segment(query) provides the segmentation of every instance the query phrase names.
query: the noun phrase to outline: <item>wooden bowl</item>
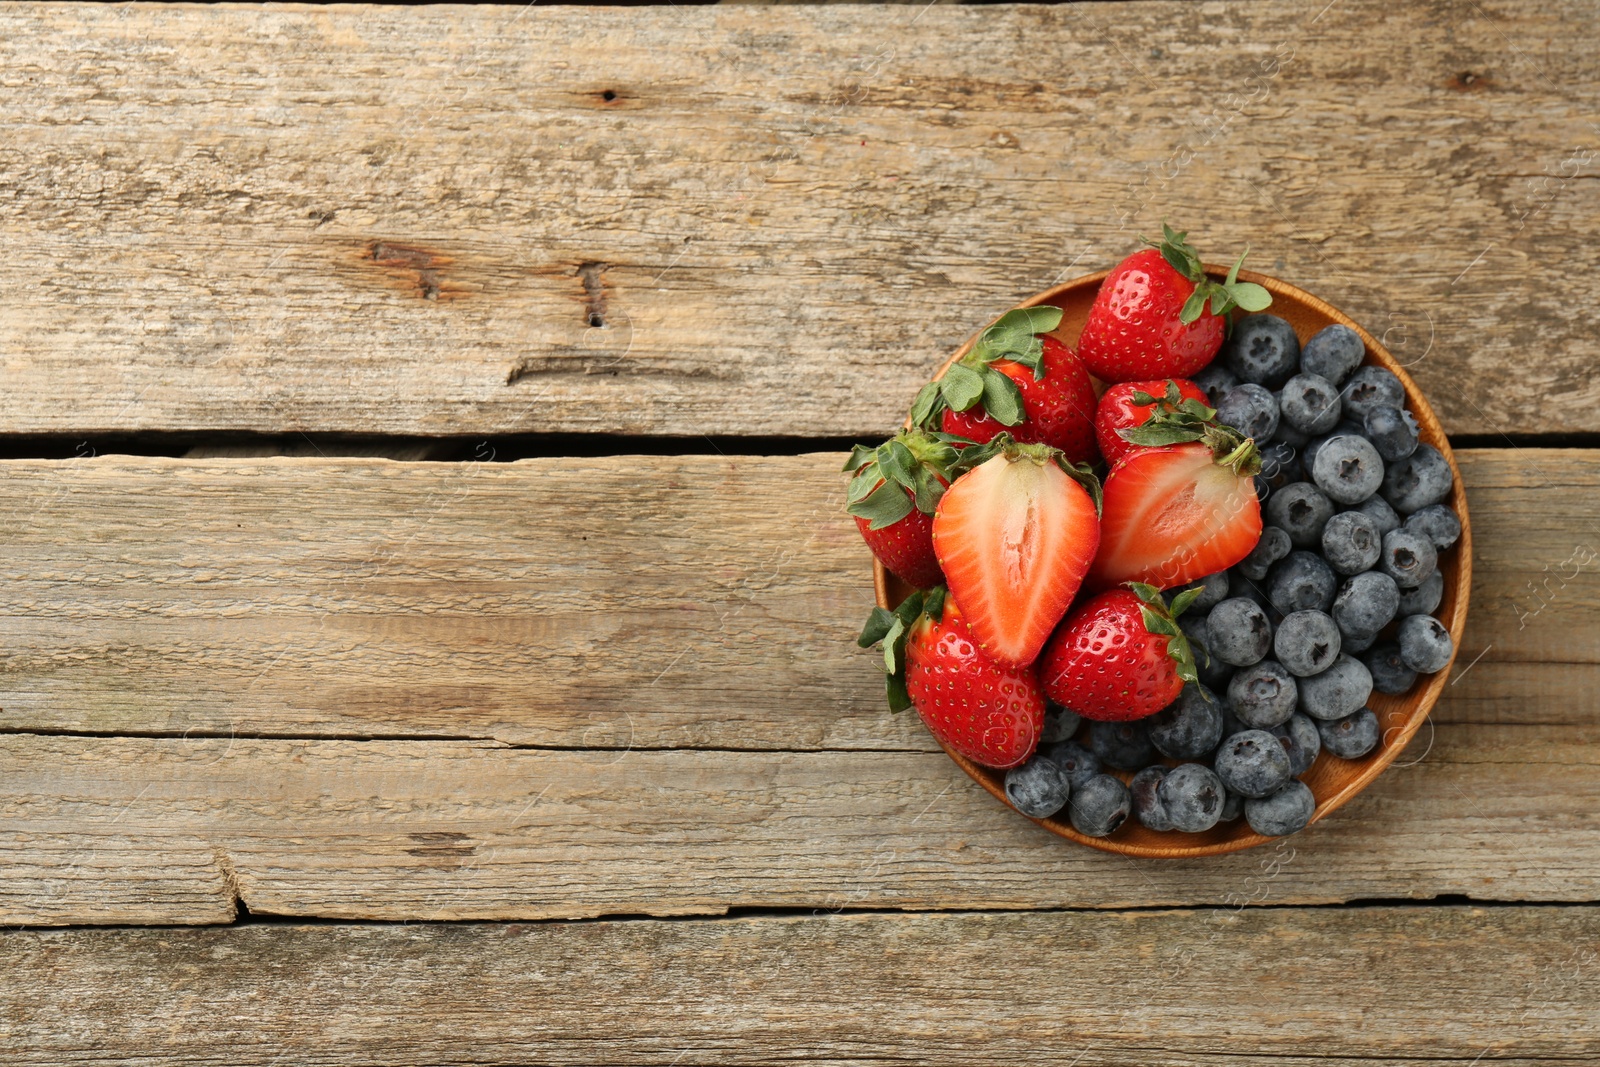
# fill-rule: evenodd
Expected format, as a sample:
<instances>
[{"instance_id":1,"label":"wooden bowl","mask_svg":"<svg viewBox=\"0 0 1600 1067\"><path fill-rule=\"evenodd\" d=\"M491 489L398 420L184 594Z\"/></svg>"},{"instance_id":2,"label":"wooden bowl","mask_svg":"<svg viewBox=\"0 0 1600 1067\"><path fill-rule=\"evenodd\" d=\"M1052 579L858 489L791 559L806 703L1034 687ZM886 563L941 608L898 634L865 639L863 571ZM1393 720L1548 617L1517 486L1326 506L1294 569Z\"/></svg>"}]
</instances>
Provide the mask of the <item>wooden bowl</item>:
<instances>
[{"instance_id":1,"label":"wooden bowl","mask_svg":"<svg viewBox=\"0 0 1600 1067\"><path fill-rule=\"evenodd\" d=\"M1464 487L1448 441L1430 405L1404 370L1377 340L1344 314L1309 293L1272 277L1241 270L1239 278L1265 286L1274 296L1270 312L1290 321L1302 343L1328 324L1341 323L1357 331L1368 350L1365 362L1391 370L1404 384L1408 405L1420 425L1420 440L1438 449L1449 463L1455 479L1451 502L1463 525L1458 543L1440 556L1439 565L1446 579L1442 601L1435 615L1448 626L1456 652L1460 652L1471 579L1471 536ZM1382 735L1375 750L1359 760L1343 760L1324 751L1303 777L1318 802L1311 822L1321 819L1351 799L1393 761L1422 724L1448 680L1453 662L1430 676L1420 676L1409 692L1398 696L1374 692L1368 704L1378 717ZM1146 829L1132 817L1109 838L1090 838L1074 830L1063 813L1036 822L1058 835L1098 849L1140 857L1192 857L1236 851L1272 840L1252 831L1243 818L1202 833L1159 832ZM1088 275L1044 291L1017 306L1058 306L1065 314L1053 335L1075 348L1090 306L1107 271ZM1002 772L978 764L944 746L951 758L986 790L1006 804ZM877 604L891 609L913 590L873 561ZM940 367L935 378L970 349L980 330ZM1224 279L1227 269L1207 264L1207 273ZM1113 771L1126 781L1132 775Z\"/></svg>"}]
</instances>

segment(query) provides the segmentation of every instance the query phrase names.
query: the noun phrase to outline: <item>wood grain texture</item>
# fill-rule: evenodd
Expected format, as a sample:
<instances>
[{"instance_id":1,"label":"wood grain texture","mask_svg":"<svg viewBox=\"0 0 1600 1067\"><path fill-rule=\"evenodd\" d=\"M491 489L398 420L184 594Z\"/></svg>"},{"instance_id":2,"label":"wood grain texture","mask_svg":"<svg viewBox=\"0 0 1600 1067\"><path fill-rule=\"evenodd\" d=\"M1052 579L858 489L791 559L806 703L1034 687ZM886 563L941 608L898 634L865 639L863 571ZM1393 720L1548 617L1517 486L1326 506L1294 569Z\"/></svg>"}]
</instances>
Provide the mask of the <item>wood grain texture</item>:
<instances>
[{"instance_id":1,"label":"wood grain texture","mask_svg":"<svg viewBox=\"0 0 1600 1067\"><path fill-rule=\"evenodd\" d=\"M1477 899L1593 901L1600 895L1600 748L1592 728L1441 725L1349 805L1292 840L1225 857L1140 862L1066 843L994 801L942 754L875 752L768 753L526 750L480 742L227 740L6 736L0 747L0 924L225 923L241 900L255 914L406 920L567 918L622 914L721 914L734 907L970 909L1311 902L1465 894Z\"/></svg>"},{"instance_id":2,"label":"wood grain texture","mask_svg":"<svg viewBox=\"0 0 1600 1067\"><path fill-rule=\"evenodd\" d=\"M9 517L0 580L0 730L235 736L464 738L572 748L937 749L913 717L886 714L873 657L853 644L871 603L870 558L843 506L839 455L791 457L641 457L454 464L343 460L179 461L119 458L0 464L0 516ZM1460 455L1477 537L1472 611L1455 678L1434 714L1440 722L1595 725L1600 669L1600 541L1592 502L1600 491L1600 453L1581 450L1469 450Z\"/></svg>"},{"instance_id":3,"label":"wood grain texture","mask_svg":"<svg viewBox=\"0 0 1600 1067\"><path fill-rule=\"evenodd\" d=\"M1600 1054L1594 970L1600 915L1596 908L1375 908L1352 910L1232 909L1121 914L853 915L676 922L434 926L252 926L204 930L16 931L0 934L0 1027L10 1064L80 1062L87 1051L128 1064L248 1065L286 1062L424 1064L918 1063L1247 1064L1327 1065L1593 1062Z\"/></svg>"},{"instance_id":4,"label":"wood grain texture","mask_svg":"<svg viewBox=\"0 0 1600 1067\"><path fill-rule=\"evenodd\" d=\"M1588 7L1579 0L1495 6L1357 0L1310 6L1242 1L1008 7L412 8L396 19L384 7L7 4L0 12L0 203L3 393L0 433L221 429L476 434L522 431L868 434L890 427L927 371L999 308L1068 274L1107 266L1164 217L1186 222L1216 259L1249 243L1256 267L1300 284L1360 319L1409 365L1453 432L1600 430L1591 325L1600 256L1589 236L1600 193L1592 177L1600 87Z\"/></svg>"}]
</instances>

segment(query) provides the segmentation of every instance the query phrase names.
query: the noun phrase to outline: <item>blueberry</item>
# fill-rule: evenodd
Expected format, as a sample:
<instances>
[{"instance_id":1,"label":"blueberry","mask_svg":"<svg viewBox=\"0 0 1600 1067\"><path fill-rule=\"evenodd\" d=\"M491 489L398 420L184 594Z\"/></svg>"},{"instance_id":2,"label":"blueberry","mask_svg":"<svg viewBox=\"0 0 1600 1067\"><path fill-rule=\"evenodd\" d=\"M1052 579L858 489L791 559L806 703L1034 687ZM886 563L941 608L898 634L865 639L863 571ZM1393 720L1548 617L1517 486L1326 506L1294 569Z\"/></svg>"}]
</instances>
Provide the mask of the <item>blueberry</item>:
<instances>
[{"instance_id":1,"label":"blueberry","mask_svg":"<svg viewBox=\"0 0 1600 1067\"><path fill-rule=\"evenodd\" d=\"M1273 440L1297 449L1303 449L1313 437L1301 432L1288 424L1280 418L1279 424L1274 436Z\"/></svg>"},{"instance_id":2,"label":"blueberry","mask_svg":"<svg viewBox=\"0 0 1600 1067\"><path fill-rule=\"evenodd\" d=\"M1265 612L1251 600L1243 598L1230 598L1217 605L1208 616L1209 650L1211 655L1225 663L1235 666L1248 666L1258 662L1265 656L1272 643L1273 628Z\"/></svg>"},{"instance_id":3,"label":"blueberry","mask_svg":"<svg viewBox=\"0 0 1600 1067\"><path fill-rule=\"evenodd\" d=\"M1248 797L1266 796L1281 787L1291 776L1290 760L1279 740L1268 731L1252 729L1240 732L1227 739L1218 750L1213 769L1229 791Z\"/></svg>"},{"instance_id":4,"label":"blueberry","mask_svg":"<svg viewBox=\"0 0 1600 1067\"><path fill-rule=\"evenodd\" d=\"M1403 408L1405 404L1405 391L1399 380L1392 372L1377 366L1363 366L1357 370L1342 388L1341 396L1345 413L1359 423L1375 407L1384 406Z\"/></svg>"},{"instance_id":5,"label":"blueberry","mask_svg":"<svg viewBox=\"0 0 1600 1067\"><path fill-rule=\"evenodd\" d=\"M1379 495L1373 495L1350 509L1364 514L1373 519L1377 527L1380 537L1400 527L1401 519L1390 504Z\"/></svg>"},{"instance_id":6,"label":"blueberry","mask_svg":"<svg viewBox=\"0 0 1600 1067\"><path fill-rule=\"evenodd\" d=\"M1297 448L1281 440L1274 440L1263 444L1258 441L1262 467L1256 478L1258 496L1263 500L1273 490L1304 479Z\"/></svg>"},{"instance_id":7,"label":"blueberry","mask_svg":"<svg viewBox=\"0 0 1600 1067\"><path fill-rule=\"evenodd\" d=\"M1149 740L1162 755L1177 759L1192 759L1199 758L1212 751L1220 741L1223 727L1222 705L1217 697L1203 686L1187 682L1176 700L1160 711L1144 720Z\"/></svg>"},{"instance_id":8,"label":"blueberry","mask_svg":"<svg viewBox=\"0 0 1600 1067\"><path fill-rule=\"evenodd\" d=\"M1143 722L1136 720L1119 722L1091 722L1089 736L1090 748L1103 763L1124 770L1137 770L1154 761L1157 754L1147 735Z\"/></svg>"},{"instance_id":9,"label":"blueberry","mask_svg":"<svg viewBox=\"0 0 1600 1067\"><path fill-rule=\"evenodd\" d=\"M1309 482L1295 482L1275 491L1266 504L1266 524L1285 530L1296 548L1318 548L1323 527L1334 513L1333 504L1321 490Z\"/></svg>"},{"instance_id":10,"label":"blueberry","mask_svg":"<svg viewBox=\"0 0 1600 1067\"><path fill-rule=\"evenodd\" d=\"M1363 657L1373 677L1374 687L1378 692L1394 695L1403 694L1411 688L1416 679L1416 673L1404 663L1399 645L1393 642L1385 642L1375 646Z\"/></svg>"},{"instance_id":11,"label":"blueberry","mask_svg":"<svg viewBox=\"0 0 1600 1067\"><path fill-rule=\"evenodd\" d=\"M1058 764L1066 775L1073 790L1078 789L1089 779L1102 772L1099 758L1090 751L1074 741L1069 740L1044 747L1041 751L1045 756Z\"/></svg>"},{"instance_id":12,"label":"blueberry","mask_svg":"<svg viewBox=\"0 0 1600 1067\"><path fill-rule=\"evenodd\" d=\"M1338 387L1319 375L1302 373L1290 378L1282 388L1279 399L1280 418L1304 433L1311 435L1321 434L1332 430L1339 421L1342 409Z\"/></svg>"},{"instance_id":13,"label":"blueberry","mask_svg":"<svg viewBox=\"0 0 1600 1067\"><path fill-rule=\"evenodd\" d=\"M1341 629L1341 644L1344 652L1355 655L1365 652L1375 644L1378 635L1374 633L1347 633Z\"/></svg>"},{"instance_id":14,"label":"blueberry","mask_svg":"<svg viewBox=\"0 0 1600 1067\"><path fill-rule=\"evenodd\" d=\"M1278 426L1279 418L1278 404L1272 393L1262 385L1246 382L1236 386L1225 395L1217 408L1219 421L1258 441L1270 438Z\"/></svg>"},{"instance_id":15,"label":"blueberry","mask_svg":"<svg viewBox=\"0 0 1600 1067\"><path fill-rule=\"evenodd\" d=\"M1378 571L1368 571L1346 579L1334 601L1331 613L1343 635L1374 635L1396 616L1401 602L1401 594L1394 580L1386 574Z\"/></svg>"},{"instance_id":16,"label":"blueberry","mask_svg":"<svg viewBox=\"0 0 1600 1067\"><path fill-rule=\"evenodd\" d=\"M1239 379L1219 361L1214 361L1190 379L1207 395L1207 405L1216 409L1227 392L1239 384Z\"/></svg>"},{"instance_id":17,"label":"blueberry","mask_svg":"<svg viewBox=\"0 0 1600 1067\"><path fill-rule=\"evenodd\" d=\"M1363 423L1365 434L1385 461L1395 461L1411 455L1418 443L1417 431L1402 409L1385 405L1380 405L1368 410Z\"/></svg>"},{"instance_id":18,"label":"blueberry","mask_svg":"<svg viewBox=\"0 0 1600 1067\"><path fill-rule=\"evenodd\" d=\"M1346 325L1335 323L1323 328L1306 341L1300 362L1304 370L1318 375L1336 385L1341 385L1361 364L1365 356L1365 346L1356 331Z\"/></svg>"},{"instance_id":19,"label":"blueberry","mask_svg":"<svg viewBox=\"0 0 1600 1067\"><path fill-rule=\"evenodd\" d=\"M1151 830L1166 831L1173 829L1173 824L1158 794L1158 787L1168 772L1168 767L1158 764L1145 767L1134 775L1128 784L1132 812L1139 823Z\"/></svg>"},{"instance_id":20,"label":"blueberry","mask_svg":"<svg viewBox=\"0 0 1600 1067\"><path fill-rule=\"evenodd\" d=\"M1349 715L1335 720L1319 722L1317 727L1323 745L1331 754L1344 759L1355 759L1366 755L1376 747L1380 734L1377 718L1371 709L1363 707Z\"/></svg>"},{"instance_id":21,"label":"blueberry","mask_svg":"<svg viewBox=\"0 0 1600 1067\"><path fill-rule=\"evenodd\" d=\"M1210 652L1209 615L1186 613L1178 619L1178 624L1190 641L1191 647L1196 663L1197 674L1200 682L1213 690L1226 685L1234 670L1231 664L1224 663Z\"/></svg>"},{"instance_id":22,"label":"blueberry","mask_svg":"<svg viewBox=\"0 0 1600 1067\"><path fill-rule=\"evenodd\" d=\"M1322 611L1304 610L1287 614L1277 630L1274 642L1274 650L1277 660L1291 673L1303 679L1316 675L1329 668L1337 658L1341 650L1341 636L1333 619Z\"/></svg>"},{"instance_id":23,"label":"blueberry","mask_svg":"<svg viewBox=\"0 0 1600 1067\"><path fill-rule=\"evenodd\" d=\"M1351 714L1366 704L1373 688L1372 675L1364 662L1342 653L1327 669L1311 677L1302 678L1299 683L1299 711L1319 720L1337 719Z\"/></svg>"},{"instance_id":24,"label":"blueberry","mask_svg":"<svg viewBox=\"0 0 1600 1067\"><path fill-rule=\"evenodd\" d=\"M1412 513L1404 522L1404 528L1425 537L1440 551L1450 548L1459 538L1462 531L1460 520L1451 508L1442 504L1434 504L1423 507Z\"/></svg>"},{"instance_id":25,"label":"blueberry","mask_svg":"<svg viewBox=\"0 0 1600 1067\"><path fill-rule=\"evenodd\" d=\"M1347 511L1333 515L1324 528L1322 536L1323 556L1333 569L1343 575L1354 575L1368 570L1378 561L1382 546L1382 536L1378 532L1376 524L1369 516L1357 511Z\"/></svg>"},{"instance_id":26,"label":"blueberry","mask_svg":"<svg viewBox=\"0 0 1600 1067\"><path fill-rule=\"evenodd\" d=\"M1267 592L1272 606L1285 615L1297 611L1309 610L1326 611L1332 606L1339 578L1325 560L1311 552L1294 551L1276 566L1269 577Z\"/></svg>"},{"instance_id":27,"label":"blueberry","mask_svg":"<svg viewBox=\"0 0 1600 1067\"><path fill-rule=\"evenodd\" d=\"M1004 787L1007 798L1018 811L1029 817L1043 819L1055 814L1067 803L1071 787L1067 773L1054 761L1037 753L1026 762L1007 771L1005 776Z\"/></svg>"},{"instance_id":28,"label":"blueberry","mask_svg":"<svg viewBox=\"0 0 1600 1067\"><path fill-rule=\"evenodd\" d=\"M1293 328L1285 319L1269 314L1256 314L1235 321L1231 337L1223 344L1218 358L1241 382L1260 384L1270 388L1278 388L1294 373L1300 362L1300 346Z\"/></svg>"},{"instance_id":29,"label":"blueberry","mask_svg":"<svg viewBox=\"0 0 1600 1067\"><path fill-rule=\"evenodd\" d=\"M1435 572L1414 589L1401 591L1397 612L1397 616L1404 616L1433 613L1441 603L1444 586L1444 575L1436 569Z\"/></svg>"},{"instance_id":30,"label":"blueberry","mask_svg":"<svg viewBox=\"0 0 1600 1067\"><path fill-rule=\"evenodd\" d=\"M1265 836L1286 836L1297 832L1308 825L1315 810L1315 800L1310 788L1299 780L1289 782L1271 795L1262 798L1245 800L1245 817L1252 830Z\"/></svg>"},{"instance_id":31,"label":"blueberry","mask_svg":"<svg viewBox=\"0 0 1600 1067\"><path fill-rule=\"evenodd\" d=\"M1091 837L1106 837L1120 827L1130 814L1131 800L1128 790L1120 780L1107 774L1101 774L1088 779L1081 788L1074 789L1068 805L1071 824L1078 832Z\"/></svg>"},{"instance_id":32,"label":"blueberry","mask_svg":"<svg viewBox=\"0 0 1600 1067\"><path fill-rule=\"evenodd\" d=\"M1221 822L1232 822L1238 820L1243 814L1244 797L1229 790L1226 794L1219 820Z\"/></svg>"},{"instance_id":33,"label":"blueberry","mask_svg":"<svg viewBox=\"0 0 1600 1067\"><path fill-rule=\"evenodd\" d=\"M1202 613L1208 611L1227 596L1229 582L1227 571L1220 571L1204 577L1174 592L1180 592L1195 588L1202 589L1201 595L1193 600L1188 610Z\"/></svg>"},{"instance_id":34,"label":"blueberry","mask_svg":"<svg viewBox=\"0 0 1600 1067\"><path fill-rule=\"evenodd\" d=\"M1436 551L1429 540L1403 527L1383 537L1382 550L1379 562L1380 569L1391 577L1402 590L1414 588L1420 585L1436 572Z\"/></svg>"},{"instance_id":35,"label":"blueberry","mask_svg":"<svg viewBox=\"0 0 1600 1067\"><path fill-rule=\"evenodd\" d=\"M1080 726L1081 718L1073 711L1047 700L1044 724L1040 737L1040 744L1050 744L1067 740L1074 736Z\"/></svg>"},{"instance_id":36,"label":"blueberry","mask_svg":"<svg viewBox=\"0 0 1600 1067\"><path fill-rule=\"evenodd\" d=\"M1236 567L1230 571L1229 599L1246 599L1256 604L1269 614L1269 618L1273 611L1266 593L1260 585L1243 574Z\"/></svg>"},{"instance_id":37,"label":"blueberry","mask_svg":"<svg viewBox=\"0 0 1600 1067\"><path fill-rule=\"evenodd\" d=\"M1380 490L1383 496L1400 515L1408 515L1430 505L1440 503L1449 498L1453 485L1453 475L1448 462L1438 450L1425 444L1418 446L1412 455L1388 465Z\"/></svg>"},{"instance_id":38,"label":"blueberry","mask_svg":"<svg viewBox=\"0 0 1600 1067\"><path fill-rule=\"evenodd\" d=\"M1280 663L1267 659L1235 673L1228 687L1229 705L1239 721L1249 728L1268 729L1286 722L1295 711L1299 689L1295 679Z\"/></svg>"},{"instance_id":39,"label":"blueberry","mask_svg":"<svg viewBox=\"0 0 1600 1067\"><path fill-rule=\"evenodd\" d=\"M1213 770L1199 763L1183 763L1166 774L1158 783L1157 796L1174 829L1185 832L1201 832L1211 829L1220 819L1226 796L1226 791L1220 779Z\"/></svg>"},{"instance_id":40,"label":"blueberry","mask_svg":"<svg viewBox=\"0 0 1600 1067\"><path fill-rule=\"evenodd\" d=\"M1226 744L1228 739L1237 734L1251 728L1238 719L1229 701L1222 701L1223 717L1223 728L1219 746Z\"/></svg>"},{"instance_id":41,"label":"blueberry","mask_svg":"<svg viewBox=\"0 0 1600 1067\"><path fill-rule=\"evenodd\" d=\"M1453 653L1453 644L1449 631L1432 615L1412 615L1403 619L1399 626L1397 636L1402 661L1406 667L1419 673L1433 673L1445 667L1449 662Z\"/></svg>"},{"instance_id":42,"label":"blueberry","mask_svg":"<svg viewBox=\"0 0 1600 1067\"><path fill-rule=\"evenodd\" d=\"M1298 777L1303 774L1312 766L1321 750L1322 744L1317 725L1305 715L1295 714L1284 724L1269 730L1279 740L1290 760L1291 775Z\"/></svg>"},{"instance_id":43,"label":"blueberry","mask_svg":"<svg viewBox=\"0 0 1600 1067\"><path fill-rule=\"evenodd\" d=\"M1266 579L1272 565L1290 554L1292 546L1289 536L1282 528L1266 525L1254 549L1235 566L1242 576L1253 581L1262 581Z\"/></svg>"},{"instance_id":44,"label":"blueberry","mask_svg":"<svg viewBox=\"0 0 1600 1067\"><path fill-rule=\"evenodd\" d=\"M1331 438L1316 451L1312 466L1313 481L1334 502L1349 505L1359 503L1377 492L1383 480L1385 467L1381 458L1372 444L1363 437L1352 435L1339 435Z\"/></svg>"}]
</instances>

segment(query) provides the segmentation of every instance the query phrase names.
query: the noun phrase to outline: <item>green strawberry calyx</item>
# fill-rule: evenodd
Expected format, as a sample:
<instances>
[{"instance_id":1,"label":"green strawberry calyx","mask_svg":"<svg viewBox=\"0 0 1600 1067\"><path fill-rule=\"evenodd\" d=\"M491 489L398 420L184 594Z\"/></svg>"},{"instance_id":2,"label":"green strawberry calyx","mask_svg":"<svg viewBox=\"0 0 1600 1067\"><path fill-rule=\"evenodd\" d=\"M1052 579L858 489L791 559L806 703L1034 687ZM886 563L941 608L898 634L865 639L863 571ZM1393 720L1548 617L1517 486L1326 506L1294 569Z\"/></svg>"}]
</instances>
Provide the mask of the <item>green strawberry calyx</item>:
<instances>
[{"instance_id":1,"label":"green strawberry calyx","mask_svg":"<svg viewBox=\"0 0 1600 1067\"><path fill-rule=\"evenodd\" d=\"M1255 442L1238 430L1217 420L1217 411L1199 400L1182 396L1175 381L1168 378L1166 393L1158 398L1142 391L1135 391L1130 398L1135 405L1154 407L1154 414L1142 425L1119 430L1118 435L1133 444L1145 447L1157 447L1199 441L1211 450L1217 464L1242 477L1254 476L1261 470L1261 456Z\"/></svg>"},{"instance_id":2,"label":"green strawberry calyx","mask_svg":"<svg viewBox=\"0 0 1600 1067\"><path fill-rule=\"evenodd\" d=\"M1059 327L1064 311L1055 307L1028 307L1009 310L981 333L968 352L959 360L947 367L941 377L924 385L915 398L910 412L912 425L930 429L946 408L963 413L981 402L984 411L1002 425L1016 426L1024 420L1025 412L1020 391L1013 380L992 365L1002 358L1029 368L1037 382L1046 376L1043 360L1043 343L1040 336Z\"/></svg>"},{"instance_id":3,"label":"green strawberry calyx","mask_svg":"<svg viewBox=\"0 0 1600 1067\"><path fill-rule=\"evenodd\" d=\"M973 464L963 456L974 447L971 441L959 436L918 429L904 430L877 447L855 445L842 470L853 475L847 492L846 509L850 515L868 520L870 529L880 530L905 518L914 508L929 516L933 515L948 483Z\"/></svg>"},{"instance_id":4,"label":"green strawberry calyx","mask_svg":"<svg viewBox=\"0 0 1600 1067\"><path fill-rule=\"evenodd\" d=\"M1206 274L1197 252L1187 241L1187 232L1177 232L1163 221L1163 240L1158 242L1143 238L1144 243L1158 249L1166 261L1177 271L1194 284L1195 289L1180 311L1180 322L1188 324L1199 320L1209 300L1212 315L1221 316L1236 307L1249 312L1263 311L1272 304L1272 296L1268 290L1256 283L1238 281L1238 274L1248 253L1248 247L1234 264L1223 282L1218 282Z\"/></svg>"},{"instance_id":5,"label":"green strawberry calyx","mask_svg":"<svg viewBox=\"0 0 1600 1067\"><path fill-rule=\"evenodd\" d=\"M879 607L874 607L857 641L859 647L868 648L881 642L886 680L886 694L891 712L900 712L912 706L905 682L905 644L917 623L924 618L937 622L942 616L946 589L941 585L928 590L913 592L892 611Z\"/></svg>"},{"instance_id":6,"label":"green strawberry calyx","mask_svg":"<svg viewBox=\"0 0 1600 1067\"><path fill-rule=\"evenodd\" d=\"M1140 601L1144 626L1149 634L1167 637L1166 655L1174 662L1177 676L1187 683L1198 683L1198 673L1190 641L1180 628L1176 620L1204 591L1199 587L1188 589L1176 594L1169 605L1163 598L1159 589L1146 583L1130 582L1128 586Z\"/></svg>"}]
</instances>

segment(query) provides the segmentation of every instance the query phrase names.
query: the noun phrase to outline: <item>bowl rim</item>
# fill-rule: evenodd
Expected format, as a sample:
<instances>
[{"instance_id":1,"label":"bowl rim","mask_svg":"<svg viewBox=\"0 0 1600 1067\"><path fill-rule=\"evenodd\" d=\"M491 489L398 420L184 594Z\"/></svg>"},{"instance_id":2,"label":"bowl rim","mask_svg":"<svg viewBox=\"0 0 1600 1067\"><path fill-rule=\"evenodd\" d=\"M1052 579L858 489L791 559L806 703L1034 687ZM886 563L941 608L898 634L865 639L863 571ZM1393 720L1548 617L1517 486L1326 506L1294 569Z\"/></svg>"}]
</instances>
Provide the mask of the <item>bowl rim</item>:
<instances>
[{"instance_id":1,"label":"bowl rim","mask_svg":"<svg viewBox=\"0 0 1600 1067\"><path fill-rule=\"evenodd\" d=\"M1381 750L1353 777L1328 795L1319 797L1308 827L1344 805L1390 766L1427 719L1447 683L1461 646L1471 586L1472 544L1465 488L1450 444L1431 405L1405 369L1379 341L1343 312L1303 289L1269 275L1241 269L1237 278L1264 286L1272 294L1304 305L1335 322L1348 326L1360 336L1369 355L1362 365L1375 364L1395 373L1404 388L1408 405L1420 426L1419 440L1436 448L1447 461L1453 476L1451 502L1462 524L1461 537L1449 551L1457 553L1453 613L1447 624L1452 640L1451 661L1428 678L1428 684L1411 698L1415 703L1392 743L1387 741L1388 729ZM1083 835L1055 816L1043 819L1023 815L1054 834L1103 851L1142 858L1182 858L1226 854L1280 839L1257 834L1240 821L1241 831L1225 841L1202 844L1145 845ZM979 765L940 741L940 746L957 765L1000 802L1016 811L1004 794L1002 772ZM1071 291L1100 284L1111 270L1102 270L1066 281L1028 297L1009 310L1050 304ZM999 320L999 315L972 334L936 371L932 380L938 380L954 362L966 355L983 332ZM874 595L878 606L890 609L887 570L873 557ZM1206 275L1225 279L1229 267L1204 264ZM1180 842L1183 835L1170 831Z\"/></svg>"}]
</instances>

